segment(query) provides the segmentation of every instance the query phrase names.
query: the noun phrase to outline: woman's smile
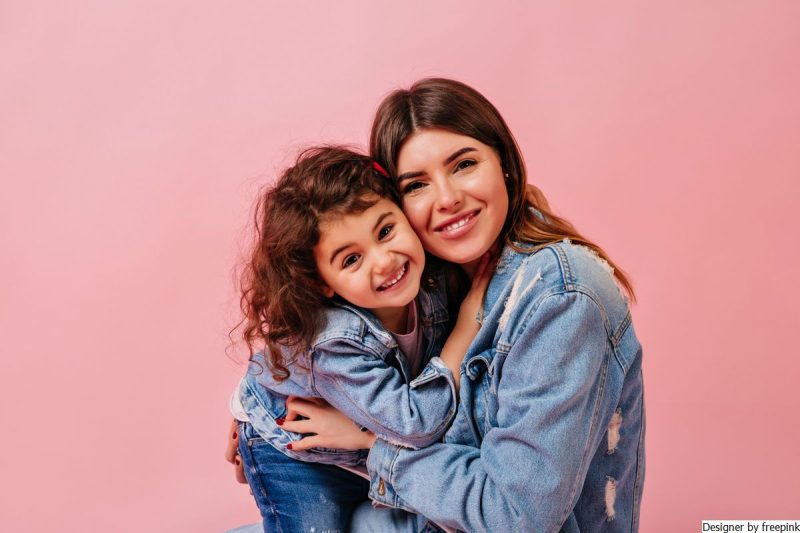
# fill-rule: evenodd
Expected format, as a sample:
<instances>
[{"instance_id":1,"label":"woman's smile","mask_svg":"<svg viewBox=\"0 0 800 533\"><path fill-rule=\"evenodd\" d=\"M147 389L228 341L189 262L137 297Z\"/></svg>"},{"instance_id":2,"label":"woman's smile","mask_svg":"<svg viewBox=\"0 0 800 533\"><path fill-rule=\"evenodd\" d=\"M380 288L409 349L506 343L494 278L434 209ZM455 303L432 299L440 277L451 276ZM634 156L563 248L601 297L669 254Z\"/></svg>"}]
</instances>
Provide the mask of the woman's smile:
<instances>
[{"instance_id":1,"label":"woman's smile","mask_svg":"<svg viewBox=\"0 0 800 533\"><path fill-rule=\"evenodd\" d=\"M419 236L426 250L443 259L468 267L476 263L480 258L499 238L508 213L508 195L500 159L495 149L473 138L442 129L431 128L416 131L404 142L398 156L398 180L403 199L403 207L410 223Z\"/></svg>"},{"instance_id":2,"label":"woman's smile","mask_svg":"<svg viewBox=\"0 0 800 533\"><path fill-rule=\"evenodd\" d=\"M481 210L475 210L452 218L434 228L433 231L437 232L445 239L461 237L474 227Z\"/></svg>"}]
</instances>

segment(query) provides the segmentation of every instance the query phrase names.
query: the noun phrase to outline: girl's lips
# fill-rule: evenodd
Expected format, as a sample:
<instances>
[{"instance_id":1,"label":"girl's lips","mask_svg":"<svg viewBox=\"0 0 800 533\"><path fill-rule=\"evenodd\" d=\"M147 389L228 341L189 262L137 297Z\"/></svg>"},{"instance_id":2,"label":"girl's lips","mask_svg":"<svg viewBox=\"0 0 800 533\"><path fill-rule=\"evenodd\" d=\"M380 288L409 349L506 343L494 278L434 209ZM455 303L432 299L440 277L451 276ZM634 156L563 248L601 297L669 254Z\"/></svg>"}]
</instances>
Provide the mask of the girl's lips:
<instances>
[{"instance_id":1,"label":"girl's lips","mask_svg":"<svg viewBox=\"0 0 800 533\"><path fill-rule=\"evenodd\" d=\"M408 278L409 268L409 263L410 262L406 261L401 268L401 271L399 277L396 282L389 286L385 287L386 283L391 280L388 280L379 286L378 285L377 291L383 294L395 291L400 287L404 285ZM397 271L391 279L393 280L397 275Z\"/></svg>"},{"instance_id":2,"label":"girl's lips","mask_svg":"<svg viewBox=\"0 0 800 533\"><path fill-rule=\"evenodd\" d=\"M475 225L480 214L480 210L475 210L459 217L455 217L438 226L433 230L436 234L445 239L453 239L458 238L470 231Z\"/></svg>"}]
</instances>

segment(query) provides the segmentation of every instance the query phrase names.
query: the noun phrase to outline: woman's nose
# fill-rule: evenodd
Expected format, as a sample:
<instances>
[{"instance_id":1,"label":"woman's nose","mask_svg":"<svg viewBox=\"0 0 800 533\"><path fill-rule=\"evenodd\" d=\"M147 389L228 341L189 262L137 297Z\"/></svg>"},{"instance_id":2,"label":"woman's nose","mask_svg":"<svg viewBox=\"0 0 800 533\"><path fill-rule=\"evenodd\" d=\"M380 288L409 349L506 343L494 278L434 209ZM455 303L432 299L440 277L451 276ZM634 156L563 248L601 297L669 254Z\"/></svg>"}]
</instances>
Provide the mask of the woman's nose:
<instances>
[{"instance_id":1,"label":"woman's nose","mask_svg":"<svg viewBox=\"0 0 800 533\"><path fill-rule=\"evenodd\" d=\"M450 180L445 178L440 180L436 187L436 208L441 211L455 211L462 205L462 192L458 187L454 186Z\"/></svg>"}]
</instances>

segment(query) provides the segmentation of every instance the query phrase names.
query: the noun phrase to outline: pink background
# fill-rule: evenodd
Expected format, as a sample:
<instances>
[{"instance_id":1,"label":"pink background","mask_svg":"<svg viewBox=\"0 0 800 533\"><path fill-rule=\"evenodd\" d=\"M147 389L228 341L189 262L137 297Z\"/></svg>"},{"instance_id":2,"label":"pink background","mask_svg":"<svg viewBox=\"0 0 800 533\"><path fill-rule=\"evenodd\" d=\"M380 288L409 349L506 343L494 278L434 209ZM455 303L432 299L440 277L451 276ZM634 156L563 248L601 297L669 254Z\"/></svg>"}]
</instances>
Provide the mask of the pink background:
<instances>
[{"instance_id":1,"label":"pink background","mask_svg":"<svg viewBox=\"0 0 800 533\"><path fill-rule=\"evenodd\" d=\"M250 237L245 230L255 192L303 145L319 141L366 142L372 112L386 91L427 75L455 76L484 92L504 113L524 150L532 175L557 209L608 250L634 279L641 303L634 308L636 326L645 348L648 466L641 531L697 531L702 518L796 518L800 516L798 316L800 116L800 2L784 1L484 3L444 2L334 2L88 1L74 3L7 0L0 5L0 267L1 409L0 530L11 531L214 532L258 518L245 486L236 485L222 456L228 420L226 398L242 369L226 357L227 332L238 316L233 272Z\"/></svg>"}]
</instances>

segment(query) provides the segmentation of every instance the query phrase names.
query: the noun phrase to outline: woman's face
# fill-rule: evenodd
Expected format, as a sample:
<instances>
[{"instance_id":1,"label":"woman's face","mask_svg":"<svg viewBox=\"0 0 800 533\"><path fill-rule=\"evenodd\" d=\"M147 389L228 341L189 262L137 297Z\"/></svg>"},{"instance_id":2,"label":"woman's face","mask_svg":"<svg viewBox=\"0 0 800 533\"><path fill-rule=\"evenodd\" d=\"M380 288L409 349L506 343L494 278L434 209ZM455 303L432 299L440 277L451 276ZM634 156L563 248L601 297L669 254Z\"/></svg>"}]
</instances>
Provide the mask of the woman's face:
<instances>
[{"instance_id":1,"label":"woman's face","mask_svg":"<svg viewBox=\"0 0 800 533\"><path fill-rule=\"evenodd\" d=\"M441 129L422 129L407 138L398 154L397 169L400 190L403 200L403 208L410 223L427 251L445 260L462 265L468 270L477 263L483 254L498 240L508 212L508 198L502 166L495 150L473 138Z\"/></svg>"}]
</instances>

